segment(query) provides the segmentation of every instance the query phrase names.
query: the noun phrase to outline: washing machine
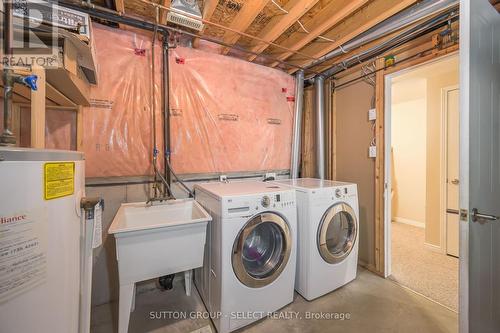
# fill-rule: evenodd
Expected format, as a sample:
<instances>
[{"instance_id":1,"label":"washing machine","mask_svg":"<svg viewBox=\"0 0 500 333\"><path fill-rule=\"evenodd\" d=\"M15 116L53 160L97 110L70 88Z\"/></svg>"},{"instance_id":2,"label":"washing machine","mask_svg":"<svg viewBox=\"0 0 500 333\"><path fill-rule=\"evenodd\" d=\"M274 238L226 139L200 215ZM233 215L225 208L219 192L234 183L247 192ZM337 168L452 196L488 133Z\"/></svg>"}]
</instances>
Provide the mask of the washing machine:
<instances>
[{"instance_id":1,"label":"washing machine","mask_svg":"<svg viewBox=\"0 0 500 333\"><path fill-rule=\"evenodd\" d=\"M195 199L212 215L213 220L208 227L203 267L195 271L195 284L219 333L230 332L263 318L293 301L296 264L296 226L297 210L294 190L284 186L256 181L222 183L218 182L199 184L195 185Z\"/></svg>"},{"instance_id":2,"label":"washing machine","mask_svg":"<svg viewBox=\"0 0 500 333\"><path fill-rule=\"evenodd\" d=\"M295 285L296 291L308 300L312 300L345 285L356 278L358 257L359 219L357 185L352 183L348 183L308 178L292 179L273 182L281 186L288 186L296 190L298 213L297 226L298 230L297 271Z\"/></svg>"}]
</instances>

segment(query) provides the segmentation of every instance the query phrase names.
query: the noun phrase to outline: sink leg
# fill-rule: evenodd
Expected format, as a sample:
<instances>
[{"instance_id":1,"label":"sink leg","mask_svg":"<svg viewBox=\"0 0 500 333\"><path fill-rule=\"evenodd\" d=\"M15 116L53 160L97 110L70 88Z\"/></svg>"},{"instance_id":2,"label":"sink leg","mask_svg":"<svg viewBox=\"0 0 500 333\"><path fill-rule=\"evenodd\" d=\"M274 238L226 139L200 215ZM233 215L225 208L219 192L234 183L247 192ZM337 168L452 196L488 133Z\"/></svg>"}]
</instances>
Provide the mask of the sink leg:
<instances>
[{"instance_id":1,"label":"sink leg","mask_svg":"<svg viewBox=\"0 0 500 333\"><path fill-rule=\"evenodd\" d=\"M133 293L132 300L131 308L130 312L133 312L135 309L136 292L136 284L134 283Z\"/></svg>"},{"instance_id":2,"label":"sink leg","mask_svg":"<svg viewBox=\"0 0 500 333\"><path fill-rule=\"evenodd\" d=\"M184 272L185 287L186 293L187 296L191 296L192 278L192 270L189 270Z\"/></svg>"},{"instance_id":3,"label":"sink leg","mask_svg":"<svg viewBox=\"0 0 500 333\"><path fill-rule=\"evenodd\" d=\"M118 333L128 333L128 328L130 316L130 313L134 296L135 284L131 283L132 284L120 285L119 306L119 314Z\"/></svg>"}]
</instances>

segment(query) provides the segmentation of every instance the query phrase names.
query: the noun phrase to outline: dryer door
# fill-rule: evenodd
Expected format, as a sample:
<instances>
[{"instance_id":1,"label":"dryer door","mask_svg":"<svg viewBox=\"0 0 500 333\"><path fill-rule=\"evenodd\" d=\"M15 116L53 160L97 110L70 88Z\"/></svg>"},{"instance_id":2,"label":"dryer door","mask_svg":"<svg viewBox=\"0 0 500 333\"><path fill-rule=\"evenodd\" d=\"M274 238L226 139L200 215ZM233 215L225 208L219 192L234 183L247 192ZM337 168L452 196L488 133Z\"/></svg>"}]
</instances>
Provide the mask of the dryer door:
<instances>
[{"instance_id":1,"label":"dryer door","mask_svg":"<svg viewBox=\"0 0 500 333\"><path fill-rule=\"evenodd\" d=\"M257 215L247 222L238 235L234 242L232 256L232 264L234 272L238 279L244 284L249 287L255 288L262 287L271 283L278 277L285 267L290 256L292 245L292 240L291 231L287 222L280 216L274 213L266 212Z\"/></svg>"},{"instance_id":2,"label":"dryer door","mask_svg":"<svg viewBox=\"0 0 500 333\"><path fill-rule=\"evenodd\" d=\"M343 203L337 203L328 209L323 216L319 226L317 240L320 254L325 261L332 264L339 263L347 257L354 247L356 241L357 231L357 221L355 213L350 205Z\"/></svg>"}]
</instances>

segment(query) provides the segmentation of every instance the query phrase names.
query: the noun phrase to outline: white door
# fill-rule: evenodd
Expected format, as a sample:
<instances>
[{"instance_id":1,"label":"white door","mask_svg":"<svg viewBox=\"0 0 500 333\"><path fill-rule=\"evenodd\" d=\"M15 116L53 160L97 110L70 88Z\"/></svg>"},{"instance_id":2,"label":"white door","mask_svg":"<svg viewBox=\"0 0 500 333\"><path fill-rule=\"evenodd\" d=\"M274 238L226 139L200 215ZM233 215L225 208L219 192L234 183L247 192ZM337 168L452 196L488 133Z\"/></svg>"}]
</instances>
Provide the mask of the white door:
<instances>
[{"instance_id":1,"label":"white door","mask_svg":"<svg viewBox=\"0 0 500 333\"><path fill-rule=\"evenodd\" d=\"M446 118L446 250L447 254L458 257L459 255L459 90L457 86L456 88L444 89L444 102Z\"/></svg>"},{"instance_id":2,"label":"white door","mask_svg":"<svg viewBox=\"0 0 500 333\"><path fill-rule=\"evenodd\" d=\"M487 333L500 332L500 221L498 217L500 213L500 14L493 8L488 0L460 0L460 42L461 82L460 135L460 206L462 210L460 224L460 332L476 332Z\"/></svg>"}]
</instances>

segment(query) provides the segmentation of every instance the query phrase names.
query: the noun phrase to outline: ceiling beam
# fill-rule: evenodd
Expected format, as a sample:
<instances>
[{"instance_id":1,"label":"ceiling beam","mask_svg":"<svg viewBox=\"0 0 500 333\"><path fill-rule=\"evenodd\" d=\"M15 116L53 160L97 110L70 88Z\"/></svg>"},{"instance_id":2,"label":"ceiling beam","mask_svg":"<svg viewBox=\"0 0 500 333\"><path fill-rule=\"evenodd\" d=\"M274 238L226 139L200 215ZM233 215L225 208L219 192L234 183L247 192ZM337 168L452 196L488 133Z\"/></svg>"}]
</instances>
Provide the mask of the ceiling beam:
<instances>
[{"instance_id":1,"label":"ceiling beam","mask_svg":"<svg viewBox=\"0 0 500 333\"><path fill-rule=\"evenodd\" d=\"M123 14L125 13L125 9L124 0L115 0L115 10L120 13ZM118 24L119 28L124 29L126 29L126 26L122 24Z\"/></svg>"},{"instance_id":2,"label":"ceiling beam","mask_svg":"<svg viewBox=\"0 0 500 333\"><path fill-rule=\"evenodd\" d=\"M319 0L291 0L283 7L289 14L282 15L278 15L272 18L262 30L259 34L258 37L264 40L271 42L275 41L276 39L314 6ZM270 45L261 43L257 43L249 49L253 52L260 53L266 49ZM253 61L258 55L252 55L247 58L248 61Z\"/></svg>"},{"instance_id":3,"label":"ceiling beam","mask_svg":"<svg viewBox=\"0 0 500 333\"><path fill-rule=\"evenodd\" d=\"M375 0L359 11L345 19L342 24L336 26L323 35L336 42L330 43L313 43L307 46L302 52L313 57L320 57L344 44L357 36L373 27L379 23L417 2L417 0ZM310 64L312 60L300 58L295 56L290 62L304 66ZM292 69L290 73L295 72Z\"/></svg>"},{"instance_id":4,"label":"ceiling beam","mask_svg":"<svg viewBox=\"0 0 500 333\"><path fill-rule=\"evenodd\" d=\"M245 31L252 23L261 11L262 11L269 1L270 0L252 0L244 3L243 7L240 10L233 19L229 26L232 29L238 31ZM223 38L223 42L229 44L233 45L237 42L241 35L228 31L226 31ZM225 48L222 52L223 54L227 54L231 48Z\"/></svg>"},{"instance_id":5,"label":"ceiling beam","mask_svg":"<svg viewBox=\"0 0 500 333\"><path fill-rule=\"evenodd\" d=\"M161 8L160 10L160 14L159 23L162 24L166 25L167 23L167 15L168 11L165 9ZM162 6L166 7L170 7L171 3L171 1L169 0L161 0L160 3Z\"/></svg>"},{"instance_id":6,"label":"ceiling beam","mask_svg":"<svg viewBox=\"0 0 500 333\"><path fill-rule=\"evenodd\" d=\"M204 2L204 6L202 15L204 20L206 20L210 21L211 18L218 4L218 0L205 0Z\"/></svg>"},{"instance_id":7,"label":"ceiling beam","mask_svg":"<svg viewBox=\"0 0 500 333\"><path fill-rule=\"evenodd\" d=\"M210 21L216 9L218 4L218 0L204 0L204 5L202 14L202 18L205 20ZM199 34L203 34L205 32L208 25L204 24L202 29ZM199 38L195 38L192 43L197 46L199 42Z\"/></svg>"},{"instance_id":8,"label":"ceiling beam","mask_svg":"<svg viewBox=\"0 0 500 333\"><path fill-rule=\"evenodd\" d=\"M115 0L115 4L116 10L117 11L124 14L125 10L124 0Z\"/></svg>"},{"instance_id":9,"label":"ceiling beam","mask_svg":"<svg viewBox=\"0 0 500 333\"><path fill-rule=\"evenodd\" d=\"M369 0L343 0L339 1L332 1L328 4L312 18L304 24L305 29L310 32L306 34L304 31L297 31L283 42L280 45L296 51L299 50L315 39L330 28L340 22L354 11L366 4ZM276 57L283 61L294 54L290 52L285 52ZM280 63L276 62L271 66L274 67Z\"/></svg>"}]
</instances>

